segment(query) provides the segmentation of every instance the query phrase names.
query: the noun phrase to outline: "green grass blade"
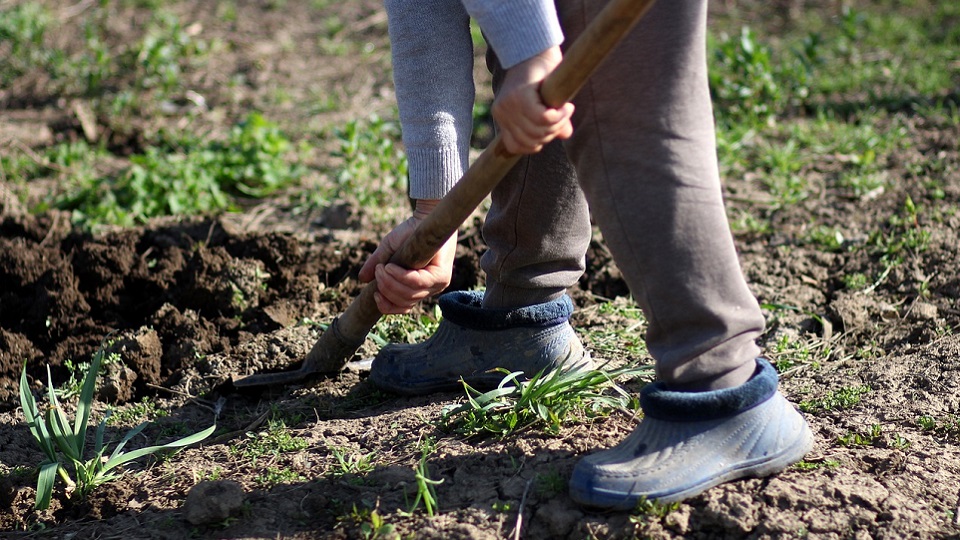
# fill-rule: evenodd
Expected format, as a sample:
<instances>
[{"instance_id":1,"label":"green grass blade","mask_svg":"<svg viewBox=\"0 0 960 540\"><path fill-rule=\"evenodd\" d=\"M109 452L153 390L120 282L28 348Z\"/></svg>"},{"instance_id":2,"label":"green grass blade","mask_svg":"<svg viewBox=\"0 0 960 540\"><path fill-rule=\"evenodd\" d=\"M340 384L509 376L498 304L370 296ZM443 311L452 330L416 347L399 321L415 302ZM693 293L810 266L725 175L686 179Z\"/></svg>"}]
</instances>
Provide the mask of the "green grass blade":
<instances>
[{"instance_id":1,"label":"green grass blade","mask_svg":"<svg viewBox=\"0 0 960 540\"><path fill-rule=\"evenodd\" d=\"M77 462L82 461L82 456L77 453L75 442L75 436L69 430L69 421L64 413L55 407L51 407L46 414L46 422L50 430L57 445L67 458Z\"/></svg>"},{"instance_id":2,"label":"green grass blade","mask_svg":"<svg viewBox=\"0 0 960 540\"><path fill-rule=\"evenodd\" d=\"M35 505L35 509L40 510L44 510L48 508L50 504L55 481L58 468L60 467L59 463L55 461L41 463L37 483L37 491Z\"/></svg>"},{"instance_id":3,"label":"green grass blade","mask_svg":"<svg viewBox=\"0 0 960 540\"><path fill-rule=\"evenodd\" d=\"M75 461L82 461L82 445L78 445L75 434L72 430L69 420L64 413L57 397L49 367L47 365L48 385L48 398L50 402L50 407L47 412L46 418L46 422L59 448L71 459Z\"/></svg>"},{"instance_id":4,"label":"green grass blade","mask_svg":"<svg viewBox=\"0 0 960 540\"><path fill-rule=\"evenodd\" d=\"M104 450L103 442L106 424L113 411L111 409L104 417L98 426L95 435L94 453L98 457L102 455Z\"/></svg>"},{"instance_id":5,"label":"green grass blade","mask_svg":"<svg viewBox=\"0 0 960 540\"><path fill-rule=\"evenodd\" d=\"M161 445L142 448L131 452L112 456L103 466L102 471L105 472L113 468L143 456L165 450L187 446L201 441L206 438L214 432L216 428L216 423L208 428L202 431L175 441Z\"/></svg>"},{"instance_id":6,"label":"green grass blade","mask_svg":"<svg viewBox=\"0 0 960 540\"><path fill-rule=\"evenodd\" d=\"M127 432L115 448L110 457L112 459L115 457L120 455L124 446L134 437L144 430L150 422L144 422Z\"/></svg>"},{"instance_id":7,"label":"green grass blade","mask_svg":"<svg viewBox=\"0 0 960 540\"><path fill-rule=\"evenodd\" d=\"M77 410L73 432L78 438L81 444L80 448L81 454L85 442L87 426L89 418L101 362L104 354L103 345L100 349L92 358L90 367L84 376L78 403Z\"/></svg>"},{"instance_id":8,"label":"green grass blade","mask_svg":"<svg viewBox=\"0 0 960 540\"><path fill-rule=\"evenodd\" d=\"M35 399L29 388L26 375L26 363L24 366L20 380L20 388L19 388L21 404L26 422L29 430L41 449L50 461L56 461L56 452L54 444L47 430L40 413L37 408Z\"/></svg>"}]
</instances>

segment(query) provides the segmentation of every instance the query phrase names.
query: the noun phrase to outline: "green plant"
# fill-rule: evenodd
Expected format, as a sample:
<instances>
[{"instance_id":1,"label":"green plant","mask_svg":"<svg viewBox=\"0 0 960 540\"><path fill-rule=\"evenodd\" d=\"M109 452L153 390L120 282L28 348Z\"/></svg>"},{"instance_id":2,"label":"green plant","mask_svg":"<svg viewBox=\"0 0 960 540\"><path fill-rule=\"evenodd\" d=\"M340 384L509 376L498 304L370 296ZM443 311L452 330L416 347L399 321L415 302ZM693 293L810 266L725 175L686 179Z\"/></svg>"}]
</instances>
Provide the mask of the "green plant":
<instances>
[{"instance_id":1,"label":"green plant","mask_svg":"<svg viewBox=\"0 0 960 540\"><path fill-rule=\"evenodd\" d=\"M329 471L332 476L337 477L344 476L350 474L365 474L373 470L376 465L375 459L377 455L375 451L364 453L341 447L331 447L330 450L335 462Z\"/></svg>"},{"instance_id":2,"label":"green plant","mask_svg":"<svg viewBox=\"0 0 960 540\"><path fill-rule=\"evenodd\" d=\"M76 363L71 359L64 360L64 366L69 372L68 380L61 385L57 390L57 396L63 399L69 399L80 395L82 390L84 379L91 369L91 362L82 362ZM96 376L102 375L107 367L112 364L121 363L121 358L119 354L115 353L103 354L98 367L99 371Z\"/></svg>"},{"instance_id":3,"label":"green plant","mask_svg":"<svg viewBox=\"0 0 960 540\"><path fill-rule=\"evenodd\" d=\"M382 347L391 343L414 343L422 341L430 337L436 330L442 317L439 306L435 306L432 314L385 316L378 321L368 336L377 346Z\"/></svg>"},{"instance_id":4,"label":"green plant","mask_svg":"<svg viewBox=\"0 0 960 540\"><path fill-rule=\"evenodd\" d=\"M153 399L145 398L138 403L131 404L121 409L116 410L109 420L107 425L115 425L133 422L143 419L146 420L153 420L160 417L164 417L168 415L167 411L159 407Z\"/></svg>"},{"instance_id":5,"label":"green plant","mask_svg":"<svg viewBox=\"0 0 960 540\"><path fill-rule=\"evenodd\" d=\"M918 418L917 423L922 431L931 431L937 427L937 423L935 419L931 416L927 415L923 415Z\"/></svg>"},{"instance_id":6,"label":"green plant","mask_svg":"<svg viewBox=\"0 0 960 540\"><path fill-rule=\"evenodd\" d=\"M838 442L844 446L870 446L875 445L880 441L882 434L882 427L878 424L872 424L868 433L853 432L849 432L838 437Z\"/></svg>"},{"instance_id":7,"label":"green plant","mask_svg":"<svg viewBox=\"0 0 960 540\"><path fill-rule=\"evenodd\" d=\"M829 459L825 459L821 461L809 461L803 460L793 465L794 468L801 471L811 471L824 468L829 469L838 467L841 463L838 461Z\"/></svg>"},{"instance_id":8,"label":"green plant","mask_svg":"<svg viewBox=\"0 0 960 540\"><path fill-rule=\"evenodd\" d=\"M543 498L549 499L567 491L568 487L568 481L557 469L552 469L542 473L538 473L535 477L536 481L537 491Z\"/></svg>"},{"instance_id":9,"label":"green plant","mask_svg":"<svg viewBox=\"0 0 960 540\"><path fill-rule=\"evenodd\" d=\"M254 461L264 456L276 456L282 453L294 452L305 449L309 444L305 438L293 436L283 420L270 419L267 429L256 434L246 433L247 440L231 447L230 452L243 458Z\"/></svg>"},{"instance_id":10,"label":"green plant","mask_svg":"<svg viewBox=\"0 0 960 540\"><path fill-rule=\"evenodd\" d=\"M414 469L417 487L417 493L409 511L405 514L412 515L421 502L429 518L436 515L437 502L436 487L445 480L434 480L429 477L429 473L427 459L434 449L433 444L424 444L421 450L421 456L416 467Z\"/></svg>"},{"instance_id":11,"label":"green plant","mask_svg":"<svg viewBox=\"0 0 960 540\"><path fill-rule=\"evenodd\" d=\"M656 500L650 500L645 497L641 497L638 501L634 511L629 518L632 523L639 523L651 517L658 519L663 519L669 514L678 510L680 507L680 502L666 503L662 503Z\"/></svg>"},{"instance_id":12,"label":"green plant","mask_svg":"<svg viewBox=\"0 0 960 540\"><path fill-rule=\"evenodd\" d=\"M349 193L358 197L361 205L380 207L404 194L407 174L407 162L405 154L397 143L400 139L400 129L397 123L384 120L374 115L363 121L354 120L335 130L335 136L340 147L334 155L342 158L343 164L335 175L339 191Z\"/></svg>"},{"instance_id":13,"label":"green plant","mask_svg":"<svg viewBox=\"0 0 960 540\"><path fill-rule=\"evenodd\" d=\"M496 370L506 375L496 388L483 394L464 382L467 403L446 407L442 417L442 424L466 436L492 435L503 438L519 430L542 424L548 432L557 433L567 417L573 414L582 414L590 416L604 415L614 408L627 408L635 405L634 398L616 383L617 378L646 377L652 375L652 368L644 366L628 366L608 371L598 370L554 370L548 374L538 373L528 380L522 380L523 372L509 372L503 369Z\"/></svg>"},{"instance_id":14,"label":"green plant","mask_svg":"<svg viewBox=\"0 0 960 540\"><path fill-rule=\"evenodd\" d=\"M268 466L266 470L254 477L254 481L258 484L265 487L272 487L279 484L303 481L307 478L289 467L280 467Z\"/></svg>"},{"instance_id":15,"label":"green plant","mask_svg":"<svg viewBox=\"0 0 960 540\"><path fill-rule=\"evenodd\" d=\"M43 48L44 39L52 19L47 10L38 2L24 2L9 8L0 8L0 85L6 86L17 77L25 73L39 63L43 64L47 51Z\"/></svg>"},{"instance_id":16,"label":"green plant","mask_svg":"<svg viewBox=\"0 0 960 540\"><path fill-rule=\"evenodd\" d=\"M203 143L186 140L184 150L171 152L152 146L143 154L130 157L131 166L111 183L87 174L77 180L77 187L57 199L56 207L74 211L76 221L94 225L104 223L131 225L153 217L169 215L192 215L232 209L231 196L263 197L297 180L303 173L301 166L286 161L291 144L280 132L277 126L253 112L245 120L232 128L226 141Z\"/></svg>"},{"instance_id":17,"label":"green plant","mask_svg":"<svg viewBox=\"0 0 960 540\"><path fill-rule=\"evenodd\" d=\"M360 524L360 530L362 537L366 540L372 540L382 538L394 537L396 534L394 526L385 522L377 510L372 510L369 516L369 520L365 521Z\"/></svg>"},{"instance_id":18,"label":"green plant","mask_svg":"<svg viewBox=\"0 0 960 540\"><path fill-rule=\"evenodd\" d=\"M99 368L105 354L102 347L93 357L90 367L83 379L74 420L70 420L60 403L48 368L48 403L44 414L40 411L28 385L25 365L20 378L20 400L28 428L47 459L40 464L37 485L36 509L42 510L49 507L57 475L83 499L95 488L118 477L119 472L111 472L118 467L143 456L190 445L201 441L214 432L216 424L196 434L161 445L147 447L123 453L124 446L144 429L149 423L142 423L128 432L120 441L109 456L104 455L108 447L104 443L105 431L110 412L105 416L96 429L91 457L86 458L87 434ZM65 461L72 466L74 474L73 479L61 461Z\"/></svg>"},{"instance_id":19,"label":"green plant","mask_svg":"<svg viewBox=\"0 0 960 540\"><path fill-rule=\"evenodd\" d=\"M841 410L847 410L859 404L863 395L871 391L870 387L865 385L850 387L844 387L828 393L822 398L801 402L799 406L800 410L804 412L811 412Z\"/></svg>"}]
</instances>

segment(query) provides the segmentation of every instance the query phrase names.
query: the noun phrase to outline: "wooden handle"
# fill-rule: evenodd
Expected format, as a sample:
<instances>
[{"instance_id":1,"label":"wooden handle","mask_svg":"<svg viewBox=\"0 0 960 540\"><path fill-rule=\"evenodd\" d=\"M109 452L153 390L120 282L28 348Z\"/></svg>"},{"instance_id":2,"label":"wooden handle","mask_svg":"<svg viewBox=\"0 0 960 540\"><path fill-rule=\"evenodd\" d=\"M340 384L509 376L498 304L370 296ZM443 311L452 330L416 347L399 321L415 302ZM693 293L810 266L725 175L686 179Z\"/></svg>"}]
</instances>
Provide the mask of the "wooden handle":
<instances>
[{"instance_id":1,"label":"wooden handle","mask_svg":"<svg viewBox=\"0 0 960 540\"><path fill-rule=\"evenodd\" d=\"M498 135L471 166L463 177L424 220L393 255L390 261L406 268L423 268L480 204L521 157L509 152ZM602 61L649 9L655 0L611 0L566 52L560 64L542 83L540 93L545 104L557 108L571 100ZM376 287L376 281L367 285L338 320L338 328L343 337L360 344L381 316L373 297Z\"/></svg>"}]
</instances>

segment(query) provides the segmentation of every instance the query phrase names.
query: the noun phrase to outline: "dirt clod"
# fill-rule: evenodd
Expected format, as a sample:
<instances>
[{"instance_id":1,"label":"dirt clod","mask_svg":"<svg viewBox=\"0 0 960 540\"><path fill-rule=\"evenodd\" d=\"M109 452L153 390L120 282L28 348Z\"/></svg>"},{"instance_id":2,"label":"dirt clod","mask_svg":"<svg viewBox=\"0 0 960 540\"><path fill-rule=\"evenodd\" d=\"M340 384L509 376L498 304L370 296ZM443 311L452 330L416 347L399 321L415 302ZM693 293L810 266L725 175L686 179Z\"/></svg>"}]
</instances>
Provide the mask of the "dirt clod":
<instances>
[{"instance_id":1,"label":"dirt clod","mask_svg":"<svg viewBox=\"0 0 960 540\"><path fill-rule=\"evenodd\" d=\"M185 519L193 525L211 525L219 523L237 514L243 506L245 498L244 490L238 482L227 480L220 481L203 481L191 488L186 498L183 509Z\"/></svg>"}]
</instances>

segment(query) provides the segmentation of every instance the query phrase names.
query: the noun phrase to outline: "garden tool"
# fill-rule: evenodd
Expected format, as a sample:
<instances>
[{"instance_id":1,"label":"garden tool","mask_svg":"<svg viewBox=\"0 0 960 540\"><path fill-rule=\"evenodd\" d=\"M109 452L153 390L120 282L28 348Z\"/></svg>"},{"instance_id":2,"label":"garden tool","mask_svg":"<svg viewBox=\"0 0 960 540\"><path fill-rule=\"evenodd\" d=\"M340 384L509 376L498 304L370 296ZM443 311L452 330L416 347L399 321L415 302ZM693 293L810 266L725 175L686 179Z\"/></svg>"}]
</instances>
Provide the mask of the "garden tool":
<instances>
[{"instance_id":1,"label":"garden tool","mask_svg":"<svg viewBox=\"0 0 960 540\"><path fill-rule=\"evenodd\" d=\"M409 268L424 268L445 242L466 220L521 157L508 151L498 134L460 180L390 258L390 262ZM653 0L611 0L565 53L561 63L541 84L540 92L543 102L548 106L557 108L570 101L607 55L634 26L653 4ZM335 319L319 338L299 368L289 371L256 374L233 380L233 385L238 388L296 383L318 376L335 374L341 370L358 349L381 316L374 299L377 283L373 281L365 286L342 315Z\"/></svg>"}]
</instances>

